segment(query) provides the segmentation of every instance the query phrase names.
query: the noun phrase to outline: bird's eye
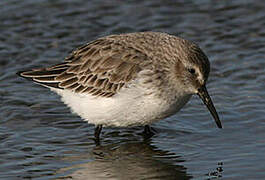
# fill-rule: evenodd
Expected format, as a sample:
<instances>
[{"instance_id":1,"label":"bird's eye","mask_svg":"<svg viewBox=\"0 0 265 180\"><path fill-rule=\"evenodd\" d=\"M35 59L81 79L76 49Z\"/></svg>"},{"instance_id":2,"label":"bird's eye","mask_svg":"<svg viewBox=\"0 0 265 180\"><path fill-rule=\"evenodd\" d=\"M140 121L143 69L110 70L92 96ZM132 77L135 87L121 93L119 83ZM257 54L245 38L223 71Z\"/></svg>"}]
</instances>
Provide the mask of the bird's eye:
<instances>
[{"instance_id":1,"label":"bird's eye","mask_svg":"<svg viewBox=\"0 0 265 180\"><path fill-rule=\"evenodd\" d=\"M189 68L188 70L191 74L195 74L195 69L193 68Z\"/></svg>"}]
</instances>

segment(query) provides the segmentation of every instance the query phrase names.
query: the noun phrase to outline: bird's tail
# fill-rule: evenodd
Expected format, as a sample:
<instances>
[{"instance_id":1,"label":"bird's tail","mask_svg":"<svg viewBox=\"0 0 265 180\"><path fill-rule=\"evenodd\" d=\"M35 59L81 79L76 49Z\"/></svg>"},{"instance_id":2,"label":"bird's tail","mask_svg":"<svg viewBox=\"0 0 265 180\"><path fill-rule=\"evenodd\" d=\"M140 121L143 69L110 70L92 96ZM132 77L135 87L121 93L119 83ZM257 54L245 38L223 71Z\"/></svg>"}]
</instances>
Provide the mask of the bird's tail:
<instances>
[{"instance_id":1,"label":"bird's tail","mask_svg":"<svg viewBox=\"0 0 265 180\"><path fill-rule=\"evenodd\" d=\"M59 82L60 81L56 80L56 77L64 72L69 67L66 63L63 63L52 66L53 67L34 69L30 70L22 71L17 72L17 76L18 75L29 80L31 80L37 83L47 87L56 88L62 89L58 86Z\"/></svg>"}]
</instances>

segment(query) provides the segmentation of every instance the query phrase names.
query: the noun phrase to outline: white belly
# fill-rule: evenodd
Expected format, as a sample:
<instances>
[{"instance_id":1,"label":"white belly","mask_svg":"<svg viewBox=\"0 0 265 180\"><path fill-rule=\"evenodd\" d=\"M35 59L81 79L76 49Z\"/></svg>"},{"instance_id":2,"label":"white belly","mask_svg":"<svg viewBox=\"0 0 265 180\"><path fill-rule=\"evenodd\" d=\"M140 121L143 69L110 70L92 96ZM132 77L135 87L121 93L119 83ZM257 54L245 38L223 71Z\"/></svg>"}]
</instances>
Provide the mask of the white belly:
<instances>
[{"instance_id":1,"label":"white belly","mask_svg":"<svg viewBox=\"0 0 265 180\"><path fill-rule=\"evenodd\" d=\"M62 101L70 107L73 112L77 114L89 123L97 125L125 127L130 126L145 125L157 121L174 114L178 111L187 103L191 96L192 95L180 96L172 96L175 98L170 98L167 100L158 97L153 94L147 95L143 93L142 89L134 88L125 88L124 90L110 98L92 96L88 94L80 94L74 93L68 90L51 89L56 92L62 96Z\"/></svg>"}]
</instances>

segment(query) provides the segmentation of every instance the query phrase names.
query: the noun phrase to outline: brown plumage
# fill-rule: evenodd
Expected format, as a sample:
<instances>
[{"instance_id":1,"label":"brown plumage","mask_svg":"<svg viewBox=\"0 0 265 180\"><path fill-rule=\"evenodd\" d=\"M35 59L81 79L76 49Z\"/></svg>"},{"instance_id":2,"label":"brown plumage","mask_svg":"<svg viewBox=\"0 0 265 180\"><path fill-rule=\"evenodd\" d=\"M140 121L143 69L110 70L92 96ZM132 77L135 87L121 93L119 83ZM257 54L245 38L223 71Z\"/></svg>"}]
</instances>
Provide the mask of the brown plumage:
<instances>
[{"instance_id":1,"label":"brown plumage","mask_svg":"<svg viewBox=\"0 0 265 180\"><path fill-rule=\"evenodd\" d=\"M146 55L130 47L122 47L122 45L116 42L109 40L106 38L102 38L79 48L66 58L64 63L63 63L47 68L36 69L29 71L20 72L19 75L23 77L29 78L38 83L49 87L65 89L69 89L79 93L88 93L99 96L111 96L118 91L128 82L133 79L140 70L140 63L146 59Z\"/></svg>"},{"instance_id":2,"label":"brown plumage","mask_svg":"<svg viewBox=\"0 0 265 180\"><path fill-rule=\"evenodd\" d=\"M189 46L194 52L199 51L198 53L190 54L195 61L197 59L196 54L200 55L201 51L191 43L182 39L162 33L148 32L142 33L135 33L119 35L113 35L101 38L85 45L72 52L65 60L65 62L55 65L51 67L19 72L18 74L23 77L28 78L42 85L54 88L69 89L78 93L89 93L93 95L110 97L116 93L126 84L136 77L139 71L149 65L150 70L161 66L161 71L169 71L170 67L169 68L170 63L163 61L174 61L179 58L181 61L181 53L184 47ZM168 48L168 38L173 38L172 43L177 42L179 47L175 47L175 49ZM158 58L164 58L162 61L157 61L157 65L150 61L154 61ZM179 54L179 57L174 57L173 60L171 56L175 53ZM157 45L157 47L148 45L152 44ZM209 66L206 62L205 66ZM151 67L156 65L157 67ZM209 72L205 72L207 75Z\"/></svg>"},{"instance_id":3,"label":"brown plumage","mask_svg":"<svg viewBox=\"0 0 265 180\"><path fill-rule=\"evenodd\" d=\"M72 110L88 121L97 125L116 126L145 125L176 113L188 101L192 94L198 94L202 99L212 114L218 126L222 127L219 118L206 89L205 85L210 71L210 64L207 57L197 45L181 38L164 33L154 32L143 32L139 33L134 33L106 36L93 41L79 48L66 57L64 62L50 67L19 72L18 74L23 77L31 80L44 86L49 87L62 96L63 101L70 106ZM126 111L136 118L132 119L126 115L120 116L116 113L122 109ZM90 112L89 106L92 102L99 105L93 109L98 113ZM111 112L113 120L108 120L107 112ZM113 104L106 107L106 102ZM147 109L143 110L142 105ZM97 128L98 132L102 128ZM91 96L100 98L91 98Z\"/></svg>"}]
</instances>

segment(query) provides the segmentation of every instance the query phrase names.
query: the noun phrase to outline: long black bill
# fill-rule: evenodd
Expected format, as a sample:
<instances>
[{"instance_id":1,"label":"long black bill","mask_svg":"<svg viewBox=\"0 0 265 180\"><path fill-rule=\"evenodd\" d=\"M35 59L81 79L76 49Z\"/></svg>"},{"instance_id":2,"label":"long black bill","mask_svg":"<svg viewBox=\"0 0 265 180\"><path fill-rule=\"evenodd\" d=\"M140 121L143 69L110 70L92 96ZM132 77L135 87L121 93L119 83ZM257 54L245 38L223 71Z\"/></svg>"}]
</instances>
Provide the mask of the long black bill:
<instances>
[{"instance_id":1,"label":"long black bill","mask_svg":"<svg viewBox=\"0 0 265 180\"><path fill-rule=\"evenodd\" d=\"M216 123L219 128L222 128L222 125L218 115L215 108L209 95L205 86L202 86L198 91L197 95L198 93L198 95L202 100L207 107L214 118L214 119Z\"/></svg>"}]
</instances>

